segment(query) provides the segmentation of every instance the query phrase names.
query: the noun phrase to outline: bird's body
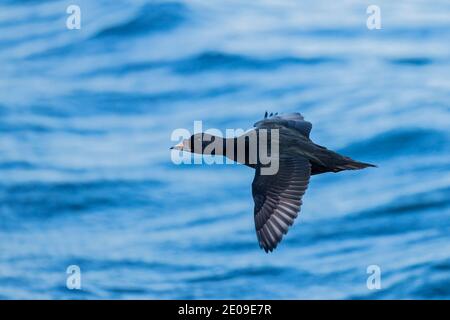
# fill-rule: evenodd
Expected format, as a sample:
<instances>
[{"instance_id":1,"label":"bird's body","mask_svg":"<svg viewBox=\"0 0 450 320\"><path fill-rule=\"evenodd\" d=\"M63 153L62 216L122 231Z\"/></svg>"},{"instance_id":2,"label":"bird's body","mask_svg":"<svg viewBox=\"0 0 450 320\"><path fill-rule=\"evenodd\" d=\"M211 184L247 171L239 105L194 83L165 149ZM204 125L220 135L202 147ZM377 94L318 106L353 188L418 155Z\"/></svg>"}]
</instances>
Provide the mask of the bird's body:
<instances>
[{"instance_id":1,"label":"bird's body","mask_svg":"<svg viewBox=\"0 0 450 320\"><path fill-rule=\"evenodd\" d=\"M254 215L256 231L260 247L267 252L275 249L294 221L298 214L302 201L302 197L306 190L311 176L317 174L374 167L374 165L356 161L314 143L309 137L312 125L304 119L300 113L270 116L266 113L265 118L255 124L255 128L238 137L226 139L205 134L195 135L174 148L204 154L223 155L237 162L255 169L255 177L252 184L252 193L254 201ZM277 171L272 174L264 174L264 169L269 165L260 158L260 151L264 147L273 160L276 156L277 166ZM219 147L205 153L211 143L215 143ZM196 144L197 139L201 141Z\"/></svg>"}]
</instances>

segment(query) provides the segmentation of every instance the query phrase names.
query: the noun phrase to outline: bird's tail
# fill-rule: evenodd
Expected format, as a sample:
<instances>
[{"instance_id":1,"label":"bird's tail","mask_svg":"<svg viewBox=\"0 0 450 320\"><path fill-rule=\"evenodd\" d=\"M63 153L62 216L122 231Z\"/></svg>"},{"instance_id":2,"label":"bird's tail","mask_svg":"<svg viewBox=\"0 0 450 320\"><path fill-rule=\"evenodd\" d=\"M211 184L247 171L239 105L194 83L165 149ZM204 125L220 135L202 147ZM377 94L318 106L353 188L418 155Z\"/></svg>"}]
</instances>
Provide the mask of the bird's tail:
<instances>
[{"instance_id":1,"label":"bird's tail","mask_svg":"<svg viewBox=\"0 0 450 320\"><path fill-rule=\"evenodd\" d=\"M337 171L348 170L356 170L363 169L369 167L377 167L377 166L373 164L356 161L350 158L346 157L342 157L341 161L337 161L335 168Z\"/></svg>"},{"instance_id":2,"label":"bird's tail","mask_svg":"<svg viewBox=\"0 0 450 320\"><path fill-rule=\"evenodd\" d=\"M318 174L326 172L337 172L345 170L356 170L363 169L369 167L376 167L376 165L371 164L357 161L350 158L351 157L344 156L326 148L319 145L315 145L315 149L313 153L314 160L312 162L312 174Z\"/></svg>"}]
</instances>

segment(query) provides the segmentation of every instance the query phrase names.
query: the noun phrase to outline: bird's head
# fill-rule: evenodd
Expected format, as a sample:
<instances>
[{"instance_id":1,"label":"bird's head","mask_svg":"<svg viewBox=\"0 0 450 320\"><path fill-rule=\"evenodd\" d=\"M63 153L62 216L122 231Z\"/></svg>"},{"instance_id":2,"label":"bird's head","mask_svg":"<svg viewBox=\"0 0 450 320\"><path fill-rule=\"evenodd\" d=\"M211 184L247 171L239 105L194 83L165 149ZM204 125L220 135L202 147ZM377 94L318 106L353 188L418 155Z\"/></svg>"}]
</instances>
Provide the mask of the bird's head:
<instances>
[{"instance_id":1,"label":"bird's head","mask_svg":"<svg viewBox=\"0 0 450 320\"><path fill-rule=\"evenodd\" d=\"M206 147L207 146L214 141L216 137L209 134L203 133L199 133L192 135L190 138L182 140L181 142L174 146L169 149L171 149L190 152L192 153L203 154Z\"/></svg>"}]
</instances>

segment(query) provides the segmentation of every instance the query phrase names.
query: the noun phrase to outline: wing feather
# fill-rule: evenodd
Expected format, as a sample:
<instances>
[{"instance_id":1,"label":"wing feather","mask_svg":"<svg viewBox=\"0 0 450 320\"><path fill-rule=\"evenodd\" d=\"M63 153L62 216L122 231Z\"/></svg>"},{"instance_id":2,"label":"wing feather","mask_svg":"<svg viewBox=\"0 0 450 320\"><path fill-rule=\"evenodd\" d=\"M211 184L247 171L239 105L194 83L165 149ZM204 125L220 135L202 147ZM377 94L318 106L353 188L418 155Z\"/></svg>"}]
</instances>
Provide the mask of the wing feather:
<instances>
[{"instance_id":1,"label":"wing feather","mask_svg":"<svg viewBox=\"0 0 450 320\"><path fill-rule=\"evenodd\" d=\"M259 244L266 252L274 250L287 232L289 228L294 222L294 220L298 215L302 202L302 198L307 188L311 172L311 166L308 160L303 158L281 158L279 170L277 174L273 175L260 175L260 168L256 168L255 177L252 186L252 192L255 204L254 211L254 217L257 237Z\"/></svg>"},{"instance_id":2,"label":"wing feather","mask_svg":"<svg viewBox=\"0 0 450 320\"><path fill-rule=\"evenodd\" d=\"M255 127L260 129L264 128L268 129L273 128L278 126L282 126L288 128L293 129L299 132L304 136L308 138L312 129L312 124L309 122L304 120L304 117L299 113L290 113L286 114L280 115L275 115L267 117L260 121L254 124Z\"/></svg>"}]
</instances>

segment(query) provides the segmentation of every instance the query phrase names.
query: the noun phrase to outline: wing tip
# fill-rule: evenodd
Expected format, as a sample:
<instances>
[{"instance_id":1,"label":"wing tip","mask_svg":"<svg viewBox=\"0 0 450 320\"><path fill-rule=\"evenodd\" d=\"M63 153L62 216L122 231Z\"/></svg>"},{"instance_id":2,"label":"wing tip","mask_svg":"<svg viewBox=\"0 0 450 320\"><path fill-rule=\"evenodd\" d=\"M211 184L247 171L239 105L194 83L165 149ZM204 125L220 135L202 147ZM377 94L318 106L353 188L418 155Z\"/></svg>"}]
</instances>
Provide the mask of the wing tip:
<instances>
[{"instance_id":1,"label":"wing tip","mask_svg":"<svg viewBox=\"0 0 450 320\"><path fill-rule=\"evenodd\" d=\"M264 245L265 244L259 243L260 248L265 251L266 254L272 253L276 248L277 246L272 247Z\"/></svg>"}]
</instances>

